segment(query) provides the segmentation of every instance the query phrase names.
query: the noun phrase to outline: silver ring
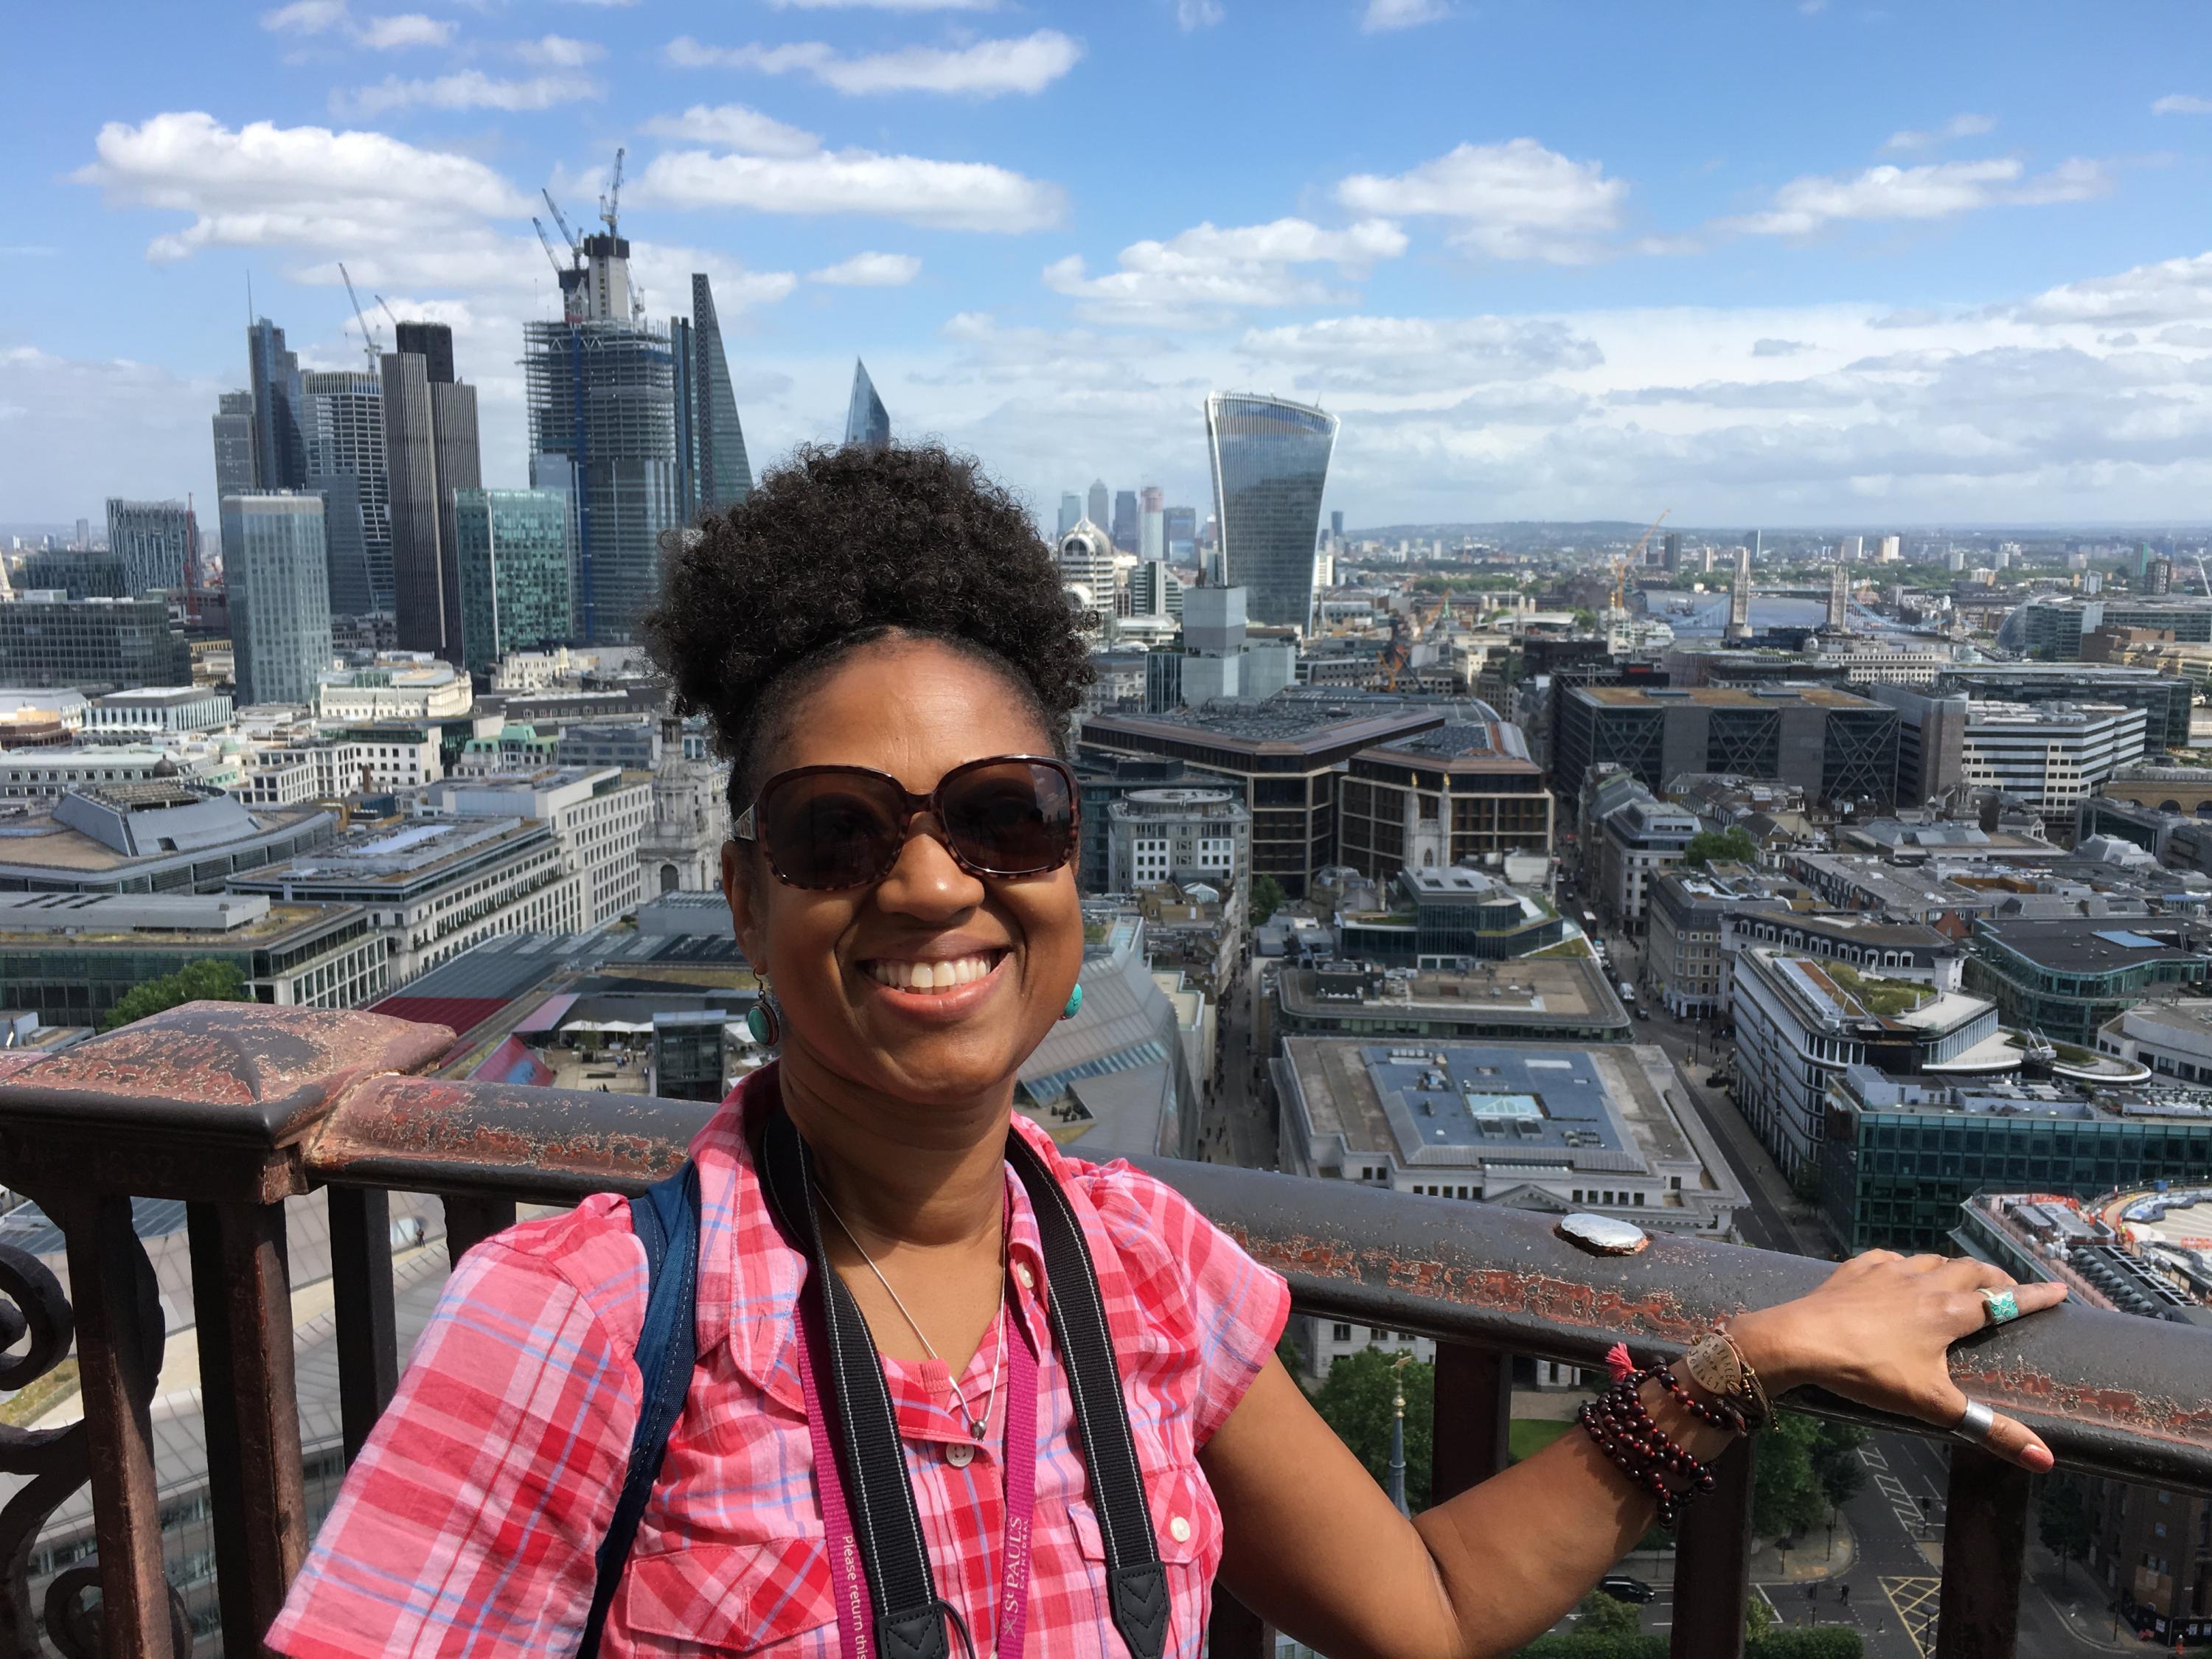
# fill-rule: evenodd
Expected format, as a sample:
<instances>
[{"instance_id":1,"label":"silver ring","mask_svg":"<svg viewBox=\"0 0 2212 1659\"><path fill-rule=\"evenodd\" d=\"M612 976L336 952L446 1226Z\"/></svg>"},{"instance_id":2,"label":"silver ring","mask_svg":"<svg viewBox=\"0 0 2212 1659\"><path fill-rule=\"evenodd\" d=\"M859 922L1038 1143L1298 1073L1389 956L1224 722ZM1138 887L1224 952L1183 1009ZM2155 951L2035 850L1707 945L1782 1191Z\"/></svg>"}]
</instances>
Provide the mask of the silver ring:
<instances>
[{"instance_id":1,"label":"silver ring","mask_svg":"<svg viewBox=\"0 0 2212 1659\"><path fill-rule=\"evenodd\" d=\"M1972 1444L1987 1444L1994 1428L1996 1415L1990 1407L1980 1401L1969 1400L1961 1418L1950 1431L1953 1437Z\"/></svg>"}]
</instances>

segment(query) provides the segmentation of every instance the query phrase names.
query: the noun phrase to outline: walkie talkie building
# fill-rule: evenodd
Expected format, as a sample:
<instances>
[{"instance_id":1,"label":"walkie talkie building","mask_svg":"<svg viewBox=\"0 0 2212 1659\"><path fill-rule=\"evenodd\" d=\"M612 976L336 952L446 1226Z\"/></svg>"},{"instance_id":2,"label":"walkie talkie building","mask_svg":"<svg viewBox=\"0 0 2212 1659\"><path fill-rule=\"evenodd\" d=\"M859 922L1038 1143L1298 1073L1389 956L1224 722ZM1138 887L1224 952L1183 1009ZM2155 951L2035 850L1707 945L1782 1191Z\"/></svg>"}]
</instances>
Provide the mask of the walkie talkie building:
<instances>
[{"instance_id":1,"label":"walkie talkie building","mask_svg":"<svg viewBox=\"0 0 2212 1659\"><path fill-rule=\"evenodd\" d=\"M1246 614L1250 622L1308 627L1312 609L1320 509L1340 419L1319 409L1284 400L1244 394L1212 394L1206 402L1206 417L1220 544L1229 584L1246 589Z\"/></svg>"}]
</instances>

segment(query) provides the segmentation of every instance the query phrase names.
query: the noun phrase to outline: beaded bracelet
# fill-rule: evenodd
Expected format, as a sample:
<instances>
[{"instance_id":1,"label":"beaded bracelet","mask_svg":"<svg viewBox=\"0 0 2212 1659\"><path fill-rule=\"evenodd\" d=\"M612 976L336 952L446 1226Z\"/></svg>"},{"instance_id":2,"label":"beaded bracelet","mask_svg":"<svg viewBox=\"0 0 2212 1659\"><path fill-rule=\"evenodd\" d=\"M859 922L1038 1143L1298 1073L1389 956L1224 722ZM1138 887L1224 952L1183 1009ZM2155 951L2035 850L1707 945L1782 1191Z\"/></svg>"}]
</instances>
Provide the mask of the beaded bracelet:
<instances>
[{"instance_id":1,"label":"beaded bracelet","mask_svg":"<svg viewBox=\"0 0 2212 1659\"><path fill-rule=\"evenodd\" d=\"M1639 1370L1623 1376L1612 1388L1579 1409L1577 1419L1602 1453L1637 1486L1650 1492L1656 1504L1658 1524L1672 1531L1685 1505L1695 1496L1711 1491L1716 1481L1712 1472L1656 1425L1639 1396L1640 1385L1647 1380L1659 1380L1694 1413L1714 1426L1741 1428L1742 1419L1729 1407L1712 1408L1688 1395L1679 1382L1663 1370ZM1680 1489L1669 1484L1669 1474L1690 1483Z\"/></svg>"}]
</instances>

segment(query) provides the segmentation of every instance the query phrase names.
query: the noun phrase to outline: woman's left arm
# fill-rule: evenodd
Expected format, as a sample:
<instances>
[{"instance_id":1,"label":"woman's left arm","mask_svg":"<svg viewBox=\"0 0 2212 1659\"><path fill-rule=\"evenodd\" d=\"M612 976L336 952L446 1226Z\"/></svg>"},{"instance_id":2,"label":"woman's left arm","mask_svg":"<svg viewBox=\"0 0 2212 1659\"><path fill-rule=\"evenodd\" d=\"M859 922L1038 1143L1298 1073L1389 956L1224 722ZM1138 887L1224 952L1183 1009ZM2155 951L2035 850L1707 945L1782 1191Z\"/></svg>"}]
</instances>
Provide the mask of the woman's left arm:
<instances>
[{"instance_id":1,"label":"woman's left arm","mask_svg":"<svg viewBox=\"0 0 2212 1659\"><path fill-rule=\"evenodd\" d=\"M1249 1607L1300 1641L1345 1659L1472 1659L1513 1652L1557 1622L1653 1523L1656 1503L1622 1475L1585 1433L1572 1431L1531 1457L1408 1522L1319 1416L1279 1363L1272 1360L1200 1455L1225 1518L1223 1580ZM1730 1334L1774 1395L1806 1382L1944 1428L1957 1424L1967 1407L1945 1365L1948 1345L1984 1323L1982 1289L2014 1289L2023 1314L2051 1306L2065 1294L2057 1284L2015 1285L2000 1271L1974 1261L1870 1252L1842 1265L1811 1296L1730 1320ZM1701 1462L1719 1455L1733 1437L1691 1415L1655 1384L1645 1384L1644 1401L1658 1425ZM2035 1472L2051 1468L2051 1453L2022 1425L1997 1417L1989 1449Z\"/></svg>"}]
</instances>

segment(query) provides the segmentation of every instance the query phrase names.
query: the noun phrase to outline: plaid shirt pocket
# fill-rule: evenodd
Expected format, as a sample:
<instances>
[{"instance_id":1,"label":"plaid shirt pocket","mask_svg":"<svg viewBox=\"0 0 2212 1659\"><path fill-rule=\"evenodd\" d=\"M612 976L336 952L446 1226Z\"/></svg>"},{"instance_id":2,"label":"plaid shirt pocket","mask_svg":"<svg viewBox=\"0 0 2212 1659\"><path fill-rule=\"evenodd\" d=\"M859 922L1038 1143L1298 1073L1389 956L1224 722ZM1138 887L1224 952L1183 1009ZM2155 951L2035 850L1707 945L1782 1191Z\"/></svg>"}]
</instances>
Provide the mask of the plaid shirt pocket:
<instances>
[{"instance_id":1,"label":"plaid shirt pocket","mask_svg":"<svg viewBox=\"0 0 2212 1659\"><path fill-rule=\"evenodd\" d=\"M636 1556L624 1576L622 1613L634 1652L672 1655L799 1655L835 1648L834 1589L824 1540L817 1535L740 1546L701 1546ZM817 1630L829 1638L827 1645L799 1639Z\"/></svg>"}]
</instances>

